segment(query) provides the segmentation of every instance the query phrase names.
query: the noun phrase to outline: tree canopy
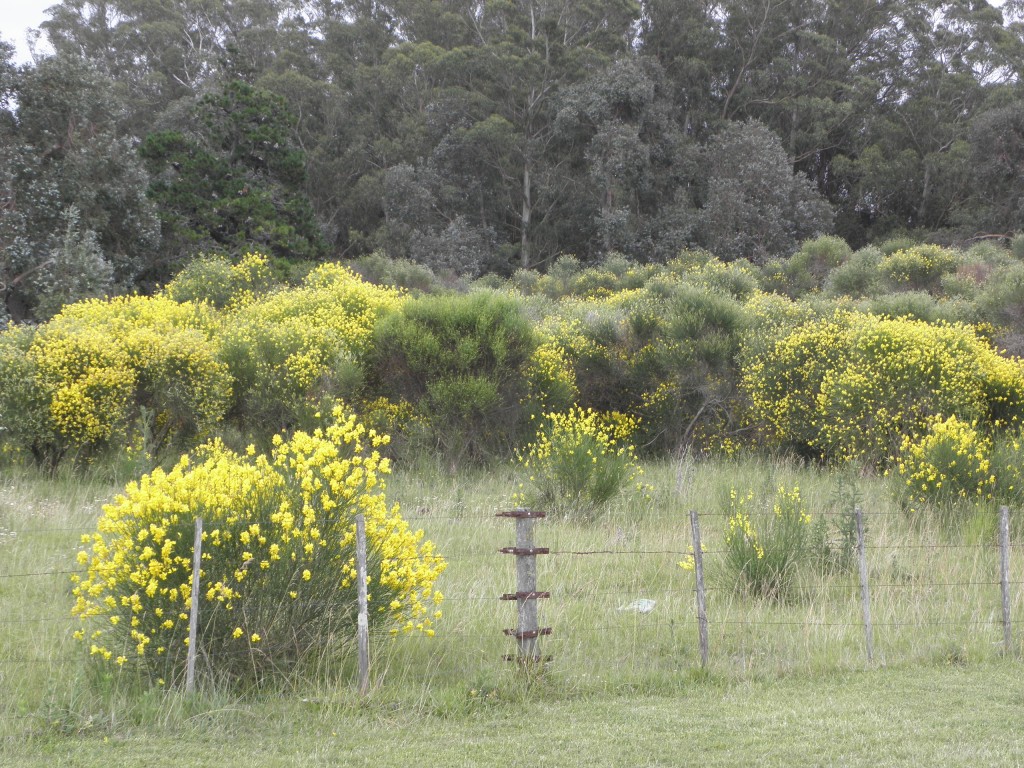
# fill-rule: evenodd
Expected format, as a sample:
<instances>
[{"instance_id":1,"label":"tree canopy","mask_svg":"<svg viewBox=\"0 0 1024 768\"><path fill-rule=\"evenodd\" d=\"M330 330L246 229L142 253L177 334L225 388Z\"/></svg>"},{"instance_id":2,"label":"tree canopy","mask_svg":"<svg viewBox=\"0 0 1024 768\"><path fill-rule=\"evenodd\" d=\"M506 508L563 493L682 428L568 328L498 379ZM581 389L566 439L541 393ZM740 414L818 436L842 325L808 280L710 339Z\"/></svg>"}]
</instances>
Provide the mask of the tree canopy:
<instances>
[{"instance_id":1,"label":"tree canopy","mask_svg":"<svg viewBox=\"0 0 1024 768\"><path fill-rule=\"evenodd\" d=\"M640 261L665 261L685 247L706 247L725 259L786 259L804 237L833 232L855 248L899 234L948 243L984 236L1010 236L1024 228L1021 115L1024 17L1020 2L997 7L984 0L721 0L242 0L63 0L50 8L41 30L55 53L18 66L8 45L0 49L0 178L5 202L0 215L0 274L9 315L31 318L40 300L53 252L73 246L109 268L109 290L145 289L167 279L201 250L240 254L251 244L290 262L359 257L377 251L469 277L546 266L568 253L589 264L617 251ZM79 290L98 290L103 281L85 280Z\"/></svg>"}]
</instances>

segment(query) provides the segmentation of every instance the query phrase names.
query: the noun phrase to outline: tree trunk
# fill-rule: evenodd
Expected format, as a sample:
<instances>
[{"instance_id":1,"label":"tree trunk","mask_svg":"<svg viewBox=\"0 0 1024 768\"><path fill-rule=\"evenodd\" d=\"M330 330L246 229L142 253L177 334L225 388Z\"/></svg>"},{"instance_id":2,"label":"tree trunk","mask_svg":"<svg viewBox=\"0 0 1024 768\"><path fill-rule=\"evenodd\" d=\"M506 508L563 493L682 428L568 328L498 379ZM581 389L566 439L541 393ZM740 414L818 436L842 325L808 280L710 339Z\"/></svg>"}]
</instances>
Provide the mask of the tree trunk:
<instances>
[{"instance_id":1,"label":"tree trunk","mask_svg":"<svg viewBox=\"0 0 1024 768\"><path fill-rule=\"evenodd\" d=\"M532 211L530 172L529 164L524 162L522 185L521 234L520 261L523 270L530 268L531 262L529 235L529 228Z\"/></svg>"}]
</instances>

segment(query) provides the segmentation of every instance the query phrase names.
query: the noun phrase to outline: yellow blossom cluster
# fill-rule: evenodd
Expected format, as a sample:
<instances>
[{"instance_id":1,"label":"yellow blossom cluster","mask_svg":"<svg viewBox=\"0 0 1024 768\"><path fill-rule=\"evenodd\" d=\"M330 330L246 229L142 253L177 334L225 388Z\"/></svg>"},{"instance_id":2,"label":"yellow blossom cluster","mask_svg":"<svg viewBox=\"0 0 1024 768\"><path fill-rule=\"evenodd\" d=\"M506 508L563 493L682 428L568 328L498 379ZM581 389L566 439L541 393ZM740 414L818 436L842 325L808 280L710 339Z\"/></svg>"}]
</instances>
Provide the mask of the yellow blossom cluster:
<instances>
[{"instance_id":1,"label":"yellow blossom cluster","mask_svg":"<svg viewBox=\"0 0 1024 768\"><path fill-rule=\"evenodd\" d=\"M325 264L310 273L300 287L277 292L259 301L242 305L228 315L222 340L222 355L229 367L235 383L236 403L257 423L271 422L310 424L312 413L321 407L325 398L349 395L361 377L361 361L371 341L374 326L382 311L398 308L405 295L394 289L378 287L364 281L350 270L335 264Z\"/></svg>"},{"instance_id":2,"label":"yellow blossom cluster","mask_svg":"<svg viewBox=\"0 0 1024 768\"><path fill-rule=\"evenodd\" d=\"M961 500L991 500L996 484L996 478L991 467L992 441L978 430L977 422L965 422L952 415L947 418L937 417L930 422L926 433L920 438L905 437L896 467L898 474L904 479L909 498L916 503L941 505Z\"/></svg>"},{"instance_id":3,"label":"yellow blossom cluster","mask_svg":"<svg viewBox=\"0 0 1024 768\"><path fill-rule=\"evenodd\" d=\"M131 297L84 301L69 306L38 330L26 355L34 366L37 388L46 401L52 440L67 450L101 446L129 436L130 430L137 428L141 409L148 409L162 425L161 436L164 441L183 432L193 436L218 423L227 409L231 388L227 368L219 359L214 336L220 322L209 308L191 304L180 304L165 297Z\"/></svg>"},{"instance_id":4,"label":"yellow blossom cluster","mask_svg":"<svg viewBox=\"0 0 1024 768\"><path fill-rule=\"evenodd\" d=\"M924 290L937 288L942 275L952 272L956 269L958 258L956 252L936 245L925 244L898 250L885 257L880 264L880 270L894 285L907 289Z\"/></svg>"},{"instance_id":5,"label":"yellow blossom cluster","mask_svg":"<svg viewBox=\"0 0 1024 768\"><path fill-rule=\"evenodd\" d=\"M561 407L565 407L576 401L579 394L574 371L568 351L557 340L549 339L540 344L534 349L525 371L527 386L527 397L523 403L541 413Z\"/></svg>"},{"instance_id":6,"label":"yellow blossom cluster","mask_svg":"<svg viewBox=\"0 0 1024 768\"><path fill-rule=\"evenodd\" d=\"M749 397L753 417L773 440L804 446L829 458L883 463L896 456L905 436L922 434L935 416L956 416L995 427L1013 426L1024 416L1024 363L1002 357L969 326L940 324L839 311L832 317L799 325L752 353L742 375L742 385Z\"/></svg>"},{"instance_id":7,"label":"yellow blossom cluster","mask_svg":"<svg viewBox=\"0 0 1024 768\"><path fill-rule=\"evenodd\" d=\"M637 464L634 447L627 441L639 425L637 419L617 412L604 412L574 407L565 413L546 413L536 436L519 458L522 468L529 473L531 491L523 494L519 500L529 504L538 504L570 514L588 514L595 511L631 483L637 483L642 471ZM644 491L643 485L637 484L638 490Z\"/></svg>"},{"instance_id":8,"label":"yellow blossom cluster","mask_svg":"<svg viewBox=\"0 0 1024 768\"><path fill-rule=\"evenodd\" d=\"M333 642L351 639L356 612L355 513L365 515L369 568L367 581L372 621L389 623L394 632L420 632L432 636L442 596L433 586L447 565L421 531L412 531L395 506L386 506L383 477L391 469L378 450L388 438L369 431L339 408L326 429L277 438L271 455L258 454L254 448L238 455L216 441L203 447L194 460L184 457L169 473L158 469L127 487L125 493L105 508L95 533L86 537L78 559L88 570L74 588L74 614L83 621L78 635L98 657L138 667L155 680L179 680L184 666L189 632L194 520L202 517L202 557L198 638L203 657L226 680L258 682L266 675L301 661L307 652L328 650Z\"/></svg>"}]
</instances>

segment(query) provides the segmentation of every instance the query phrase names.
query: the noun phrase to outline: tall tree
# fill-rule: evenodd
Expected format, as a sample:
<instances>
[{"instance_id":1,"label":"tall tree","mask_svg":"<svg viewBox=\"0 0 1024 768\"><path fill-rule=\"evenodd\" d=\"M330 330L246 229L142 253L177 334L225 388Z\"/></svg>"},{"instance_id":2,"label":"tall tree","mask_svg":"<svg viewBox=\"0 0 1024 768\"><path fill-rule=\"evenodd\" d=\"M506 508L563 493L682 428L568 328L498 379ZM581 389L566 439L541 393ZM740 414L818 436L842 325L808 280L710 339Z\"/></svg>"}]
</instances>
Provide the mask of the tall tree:
<instances>
[{"instance_id":1,"label":"tall tree","mask_svg":"<svg viewBox=\"0 0 1024 768\"><path fill-rule=\"evenodd\" d=\"M746 258L759 264L771 258L791 256L801 240L831 231L832 210L803 174L792 172L792 162L777 135L764 125L754 122L730 124L707 145L705 155L707 185L700 217L700 236L702 244L722 259Z\"/></svg>"},{"instance_id":2,"label":"tall tree","mask_svg":"<svg viewBox=\"0 0 1024 768\"><path fill-rule=\"evenodd\" d=\"M173 268L204 247L235 252L255 246L281 257L300 260L320 258L324 252L322 239L304 190L305 158L291 141L295 118L280 97L240 81L233 81L202 99L192 113L192 131L163 131L148 135L140 151L153 177L149 195L160 207L164 233L164 249ZM169 274L154 275L164 280Z\"/></svg>"},{"instance_id":3,"label":"tall tree","mask_svg":"<svg viewBox=\"0 0 1024 768\"><path fill-rule=\"evenodd\" d=\"M59 284L43 277L61 263L52 253L70 253L69 238L88 244L87 251L106 262L117 284L128 289L158 255L159 231L155 209L145 194L148 178L129 139L119 136L116 123L123 110L113 83L90 63L77 57L59 55L7 72L6 108L0 118L0 165L6 202L0 212L0 238L7 302L13 316L21 320L31 314L46 286Z\"/></svg>"}]
</instances>

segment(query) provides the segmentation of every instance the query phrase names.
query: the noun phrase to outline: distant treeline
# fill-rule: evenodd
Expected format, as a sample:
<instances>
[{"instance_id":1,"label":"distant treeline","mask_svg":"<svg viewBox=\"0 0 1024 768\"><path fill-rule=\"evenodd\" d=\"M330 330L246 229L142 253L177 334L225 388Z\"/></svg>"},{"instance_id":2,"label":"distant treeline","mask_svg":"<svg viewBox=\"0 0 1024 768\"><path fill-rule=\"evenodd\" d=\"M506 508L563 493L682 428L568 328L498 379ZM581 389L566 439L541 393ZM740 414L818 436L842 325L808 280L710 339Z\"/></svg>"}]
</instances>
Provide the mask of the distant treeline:
<instances>
[{"instance_id":1,"label":"distant treeline","mask_svg":"<svg viewBox=\"0 0 1024 768\"><path fill-rule=\"evenodd\" d=\"M788 258L806 238L835 233L856 249L900 234L948 246L1010 236L1024 228L1024 31L1017 3L814 0L392 0L171 0L164 2L62 0L39 31L56 53L17 67L11 46L0 43L0 280L5 314L15 320L46 320L68 301L113 293L152 292L202 252L236 256L255 248L273 257L278 274L286 277L295 264L362 257L377 252L465 278L548 267L568 253L587 266L615 252L642 264L666 263L685 249L706 248L723 261Z\"/></svg>"}]
</instances>

